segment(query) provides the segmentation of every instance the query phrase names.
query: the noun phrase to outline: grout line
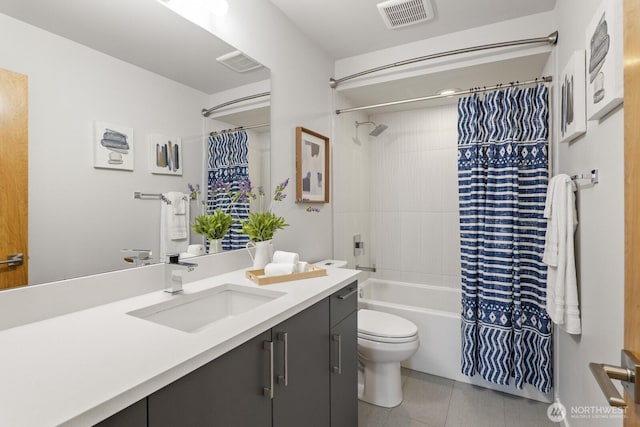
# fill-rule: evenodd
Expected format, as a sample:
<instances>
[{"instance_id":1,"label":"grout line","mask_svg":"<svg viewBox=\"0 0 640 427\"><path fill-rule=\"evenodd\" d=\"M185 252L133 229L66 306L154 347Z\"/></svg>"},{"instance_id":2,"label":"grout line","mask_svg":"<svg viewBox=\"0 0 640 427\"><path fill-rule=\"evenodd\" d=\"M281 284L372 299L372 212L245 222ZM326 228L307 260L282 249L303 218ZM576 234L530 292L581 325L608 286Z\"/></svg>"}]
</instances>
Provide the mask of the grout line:
<instances>
[{"instance_id":1,"label":"grout line","mask_svg":"<svg viewBox=\"0 0 640 427\"><path fill-rule=\"evenodd\" d=\"M451 390L449 396L447 408L443 427L446 427L449 413L451 407L451 403L453 395L453 393L456 382L455 380L452 380L451 386Z\"/></svg>"}]
</instances>

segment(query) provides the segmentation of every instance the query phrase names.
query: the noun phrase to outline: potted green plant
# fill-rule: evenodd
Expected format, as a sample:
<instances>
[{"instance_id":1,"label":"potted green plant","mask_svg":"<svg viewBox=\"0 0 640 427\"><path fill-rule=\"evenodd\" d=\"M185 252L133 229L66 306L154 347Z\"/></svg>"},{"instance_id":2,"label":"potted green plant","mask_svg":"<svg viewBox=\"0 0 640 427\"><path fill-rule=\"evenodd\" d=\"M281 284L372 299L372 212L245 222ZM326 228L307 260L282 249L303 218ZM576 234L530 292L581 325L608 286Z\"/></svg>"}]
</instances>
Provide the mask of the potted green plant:
<instances>
[{"instance_id":1,"label":"potted green plant","mask_svg":"<svg viewBox=\"0 0 640 427\"><path fill-rule=\"evenodd\" d=\"M283 218L276 215L269 211L262 211L260 212L253 212L249 213L249 219L241 221L243 233L248 235L251 241L256 242L261 242L271 240L277 230L282 229L288 225Z\"/></svg>"},{"instance_id":2,"label":"potted green plant","mask_svg":"<svg viewBox=\"0 0 640 427\"><path fill-rule=\"evenodd\" d=\"M196 233L206 236L209 241L209 253L216 253L222 251L221 241L228 232L232 225L233 220L231 215L220 210L216 210L211 214L204 214L195 218L192 228Z\"/></svg>"},{"instance_id":3,"label":"potted green plant","mask_svg":"<svg viewBox=\"0 0 640 427\"><path fill-rule=\"evenodd\" d=\"M261 269L270 261L271 241L276 231L289 226L283 217L278 216L268 210L261 210L257 212L250 212L248 219L241 220L242 232L249 236L250 241L247 248L252 246L256 248L255 254L252 258L253 262L253 269ZM278 201L282 201L286 196L284 191L288 184L289 178L275 188L273 200ZM258 193L261 200L265 196L262 187L258 187Z\"/></svg>"}]
</instances>

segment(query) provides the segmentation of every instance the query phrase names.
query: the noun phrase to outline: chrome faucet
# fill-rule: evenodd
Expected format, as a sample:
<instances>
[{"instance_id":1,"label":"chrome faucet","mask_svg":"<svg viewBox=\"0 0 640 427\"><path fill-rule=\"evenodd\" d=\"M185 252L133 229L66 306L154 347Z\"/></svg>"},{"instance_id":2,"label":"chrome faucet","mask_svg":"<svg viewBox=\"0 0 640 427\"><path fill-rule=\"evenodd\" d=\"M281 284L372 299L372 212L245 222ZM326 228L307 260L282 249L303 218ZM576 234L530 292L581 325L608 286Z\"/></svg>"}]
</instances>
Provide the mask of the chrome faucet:
<instances>
[{"instance_id":1,"label":"chrome faucet","mask_svg":"<svg viewBox=\"0 0 640 427\"><path fill-rule=\"evenodd\" d=\"M179 254L168 254L169 261L165 266L165 292L173 294L181 293L183 290L183 278L184 270L188 271L193 271L199 264L184 262L179 262Z\"/></svg>"}]
</instances>

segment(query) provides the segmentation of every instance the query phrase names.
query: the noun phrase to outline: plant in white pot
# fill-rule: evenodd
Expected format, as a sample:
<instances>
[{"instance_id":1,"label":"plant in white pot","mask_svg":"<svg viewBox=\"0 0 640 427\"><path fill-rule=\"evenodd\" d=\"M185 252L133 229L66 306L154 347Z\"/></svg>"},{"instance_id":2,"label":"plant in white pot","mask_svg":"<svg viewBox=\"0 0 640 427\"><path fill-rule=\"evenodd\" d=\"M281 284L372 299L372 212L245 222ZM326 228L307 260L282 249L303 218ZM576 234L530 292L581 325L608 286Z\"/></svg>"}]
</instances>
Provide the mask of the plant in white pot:
<instances>
[{"instance_id":1,"label":"plant in white pot","mask_svg":"<svg viewBox=\"0 0 640 427\"><path fill-rule=\"evenodd\" d=\"M222 249L222 240L228 232L232 225L233 219L231 215L218 209L211 214L204 214L195 218L192 228L196 233L203 235L209 240L209 254L220 252Z\"/></svg>"},{"instance_id":2,"label":"plant in white pot","mask_svg":"<svg viewBox=\"0 0 640 427\"><path fill-rule=\"evenodd\" d=\"M253 269L262 269L270 260L272 251L271 246L273 237L276 231L289 226L283 217L276 215L269 210L263 210L261 205L261 209L257 212L249 212L249 219L241 220L242 232L248 235L250 240L246 248L255 247L256 249L255 256L252 257L253 261ZM275 188L273 201L281 201L287 196L284 192L289 182L289 178ZM264 197L264 192L260 186L257 193L261 199Z\"/></svg>"}]
</instances>

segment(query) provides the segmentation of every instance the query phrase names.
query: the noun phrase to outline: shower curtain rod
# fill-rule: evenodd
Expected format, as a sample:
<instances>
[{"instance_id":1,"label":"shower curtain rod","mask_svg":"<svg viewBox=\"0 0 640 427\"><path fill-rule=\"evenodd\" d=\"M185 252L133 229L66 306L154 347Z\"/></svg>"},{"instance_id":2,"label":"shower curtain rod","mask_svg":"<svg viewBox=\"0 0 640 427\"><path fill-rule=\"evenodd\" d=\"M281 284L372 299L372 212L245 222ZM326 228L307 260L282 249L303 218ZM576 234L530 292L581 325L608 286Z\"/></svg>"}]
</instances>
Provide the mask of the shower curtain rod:
<instances>
[{"instance_id":1,"label":"shower curtain rod","mask_svg":"<svg viewBox=\"0 0 640 427\"><path fill-rule=\"evenodd\" d=\"M334 112L338 115L344 113L352 112L369 109L388 106L398 105L410 103L457 96L466 95L481 92L485 92L507 87L508 86L521 86L544 82L552 82L552 76L546 76L521 82L512 82L505 84L500 83L492 86L487 86L458 91L446 94L439 94L409 99L376 104L351 108L339 109Z\"/></svg>"},{"instance_id":2,"label":"shower curtain rod","mask_svg":"<svg viewBox=\"0 0 640 427\"><path fill-rule=\"evenodd\" d=\"M222 134L230 133L239 131L259 128L268 127L270 126L270 123L261 123L263 124L259 124L247 126L240 126L235 128L222 130L220 131L216 131L210 132L209 136L214 136Z\"/></svg>"},{"instance_id":3,"label":"shower curtain rod","mask_svg":"<svg viewBox=\"0 0 640 427\"><path fill-rule=\"evenodd\" d=\"M208 109L202 109L201 114L205 117L209 117L210 114L216 110L224 107L245 101L266 96L270 96L270 92L265 92L243 97L220 104L215 106Z\"/></svg>"},{"instance_id":4,"label":"shower curtain rod","mask_svg":"<svg viewBox=\"0 0 640 427\"><path fill-rule=\"evenodd\" d=\"M330 87L335 89L342 82L376 72L388 69L411 64L418 62L449 56L491 49L531 44L546 43L553 45L557 44L558 36L558 30L546 36L542 37L516 40L504 42L481 45L442 52L414 58L374 68L350 75L337 79L331 77L329 82Z\"/></svg>"}]
</instances>

